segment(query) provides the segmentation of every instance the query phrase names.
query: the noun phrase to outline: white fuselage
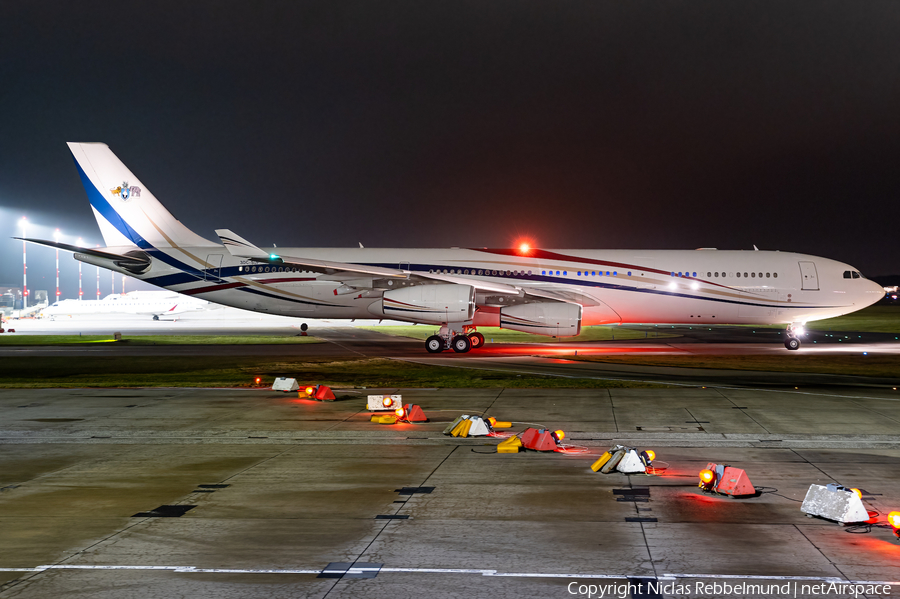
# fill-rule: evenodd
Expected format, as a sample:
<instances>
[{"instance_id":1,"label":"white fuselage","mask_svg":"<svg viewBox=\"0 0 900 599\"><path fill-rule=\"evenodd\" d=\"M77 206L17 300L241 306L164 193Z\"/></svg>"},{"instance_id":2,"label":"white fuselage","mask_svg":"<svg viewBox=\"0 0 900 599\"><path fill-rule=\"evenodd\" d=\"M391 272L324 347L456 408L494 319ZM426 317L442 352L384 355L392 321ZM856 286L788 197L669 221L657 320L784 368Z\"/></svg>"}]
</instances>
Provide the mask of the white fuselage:
<instances>
[{"instance_id":1,"label":"white fuselage","mask_svg":"<svg viewBox=\"0 0 900 599\"><path fill-rule=\"evenodd\" d=\"M505 284L530 293L545 293L556 301L567 301L583 305L583 324L634 323L768 324L805 322L847 314L877 302L884 294L882 287L862 277L852 266L821 257L779 251L663 250L534 250L524 253L514 250L462 249L277 248L279 255L396 269L410 272L446 275L448 282L465 284L465 280L487 281ZM150 270L135 277L180 293L221 304L264 313L311 318L372 318L369 306L378 301L385 290L399 288L407 283L364 275L353 281L344 272L340 278L282 265L261 263L232 256L221 246L184 248L158 248L149 253L154 258ZM479 291L476 296L477 309L473 325L498 325L500 308L516 301L515 296Z\"/></svg>"}]
</instances>

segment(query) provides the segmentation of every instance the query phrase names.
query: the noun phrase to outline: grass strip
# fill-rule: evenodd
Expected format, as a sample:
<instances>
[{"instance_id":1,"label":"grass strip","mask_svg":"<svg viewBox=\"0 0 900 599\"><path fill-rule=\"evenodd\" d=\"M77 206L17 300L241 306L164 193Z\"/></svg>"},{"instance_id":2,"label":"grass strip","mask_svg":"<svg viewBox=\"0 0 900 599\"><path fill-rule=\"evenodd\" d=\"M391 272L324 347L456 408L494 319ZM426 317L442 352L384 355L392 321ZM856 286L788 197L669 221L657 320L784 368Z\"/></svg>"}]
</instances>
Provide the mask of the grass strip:
<instances>
[{"instance_id":1,"label":"grass strip","mask_svg":"<svg viewBox=\"0 0 900 599\"><path fill-rule=\"evenodd\" d=\"M323 341L311 336L302 336L236 335L230 336L208 335L167 335L135 336L123 337L120 341L116 341L109 335L22 335L12 334L0 336L0 346L45 346L108 343L117 343L131 345L268 345L322 343Z\"/></svg>"},{"instance_id":2,"label":"grass strip","mask_svg":"<svg viewBox=\"0 0 900 599\"><path fill-rule=\"evenodd\" d=\"M785 355L745 356L709 356L703 355L681 356L565 356L569 360L618 364L728 370L740 370L832 374L900 379L900 355L889 354L851 355L830 356L826 355L804 355L785 352Z\"/></svg>"},{"instance_id":3,"label":"grass strip","mask_svg":"<svg viewBox=\"0 0 900 599\"><path fill-rule=\"evenodd\" d=\"M0 388L139 387L252 387L256 377L261 377L261 386L270 386L277 376L295 377L301 384L322 383L336 387L403 388L426 387L453 388L584 388L663 387L650 384L485 372L480 370L423 365L385 359L344 360L299 358L289 356L258 358L252 356L238 357L192 356L164 357L146 356L88 357L75 356L71 357L6 357L0 360Z\"/></svg>"}]
</instances>

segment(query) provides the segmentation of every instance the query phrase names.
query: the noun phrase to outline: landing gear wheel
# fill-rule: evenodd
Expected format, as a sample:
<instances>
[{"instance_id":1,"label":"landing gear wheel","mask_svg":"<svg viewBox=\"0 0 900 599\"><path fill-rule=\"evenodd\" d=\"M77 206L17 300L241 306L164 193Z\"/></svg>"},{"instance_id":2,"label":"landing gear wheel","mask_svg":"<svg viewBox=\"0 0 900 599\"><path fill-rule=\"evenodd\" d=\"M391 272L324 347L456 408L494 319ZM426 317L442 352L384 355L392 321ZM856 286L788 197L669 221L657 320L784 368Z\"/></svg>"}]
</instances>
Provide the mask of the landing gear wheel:
<instances>
[{"instance_id":1,"label":"landing gear wheel","mask_svg":"<svg viewBox=\"0 0 900 599\"><path fill-rule=\"evenodd\" d=\"M785 347L789 350L798 350L801 344L800 340L794 337L789 337L784 343Z\"/></svg>"},{"instance_id":2,"label":"landing gear wheel","mask_svg":"<svg viewBox=\"0 0 900 599\"><path fill-rule=\"evenodd\" d=\"M484 344L484 337L481 333L475 332L468 335L469 340L471 348L474 349L482 347Z\"/></svg>"},{"instance_id":3,"label":"landing gear wheel","mask_svg":"<svg viewBox=\"0 0 900 599\"><path fill-rule=\"evenodd\" d=\"M159 320L159 316L157 315L153 315L152 319L155 321L158 321Z\"/></svg>"},{"instance_id":4,"label":"landing gear wheel","mask_svg":"<svg viewBox=\"0 0 900 599\"><path fill-rule=\"evenodd\" d=\"M306 332L308 329L308 324L306 323L302 323L300 326L300 328L302 332Z\"/></svg>"},{"instance_id":5,"label":"landing gear wheel","mask_svg":"<svg viewBox=\"0 0 900 599\"><path fill-rule=\"evenodd\" d=\"M468 352L471 348L470 338L464 335L460 335L453 338L451 345L454 351L458 353L464 353Z\"/></svg>"},{"instance_id":6,"label":"landing gear wheel","mask_svg":"<svg viewBox=\"0 0 900 599\"><path fill-rule=\"evenodd\" d=\"M437 335L433 335L428 338L425 343L426 350L430 353L439 353L443 351L444 347L444 342L442 338Z\"/></svg>"}]
</instances>

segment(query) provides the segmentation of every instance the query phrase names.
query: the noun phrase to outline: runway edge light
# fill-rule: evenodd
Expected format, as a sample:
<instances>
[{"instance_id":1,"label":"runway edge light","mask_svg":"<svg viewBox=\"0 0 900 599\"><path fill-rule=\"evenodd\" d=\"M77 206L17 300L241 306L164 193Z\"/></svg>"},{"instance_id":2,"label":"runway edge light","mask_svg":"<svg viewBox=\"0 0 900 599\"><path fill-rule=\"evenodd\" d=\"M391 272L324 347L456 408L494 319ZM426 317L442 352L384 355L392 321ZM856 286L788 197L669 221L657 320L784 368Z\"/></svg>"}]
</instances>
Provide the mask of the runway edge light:
<instances>
[{"instance_id":1,"label":"runway edge light","mask_svg":"<svg viewBox=\"0 0 900 599\"><path fill-rule=\"evenodd\" d=\"M811 484L801 505L801 511L809 517L819 517L845 524L846 523L864 522L869 519L869 515L860 497L849 488L833 483L824 486L815 484Z\"/></svg>"}]
</instances>

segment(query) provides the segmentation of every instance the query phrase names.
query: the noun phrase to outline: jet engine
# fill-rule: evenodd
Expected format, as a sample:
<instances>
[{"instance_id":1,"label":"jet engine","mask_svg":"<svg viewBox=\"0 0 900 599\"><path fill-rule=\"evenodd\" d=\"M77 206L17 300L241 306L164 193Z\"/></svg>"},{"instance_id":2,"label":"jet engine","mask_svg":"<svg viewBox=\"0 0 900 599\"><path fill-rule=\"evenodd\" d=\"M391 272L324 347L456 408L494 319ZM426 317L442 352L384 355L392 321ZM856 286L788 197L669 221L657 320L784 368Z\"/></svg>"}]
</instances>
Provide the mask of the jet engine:
<instances>
[{"instance_id":1,"label":"jet engine","mask_svg":"<svg viewBox=\"0 0 900 599\"><path fill-rule=\"evenodd\" d=\"M578 304L559 302L539 302L503 307L500 311L500 327L535 334L547 336L565 337L576 336L580 333L582 314L582 306Z\"/></svg>"},{"instance_id":2,"label":"jet engine","mask_svg":"<svg viewBox=\"0 0 900 599\"><path fill-rule=\"evenodd\" d=\"M472 320L475 310L475 288L469 285L447 284L437 284L435 285L418 285L385 291L381 300L371 304L368 309L371 314L399 320L434 324L467 322Z\"/></svg>"}]
</instances>

